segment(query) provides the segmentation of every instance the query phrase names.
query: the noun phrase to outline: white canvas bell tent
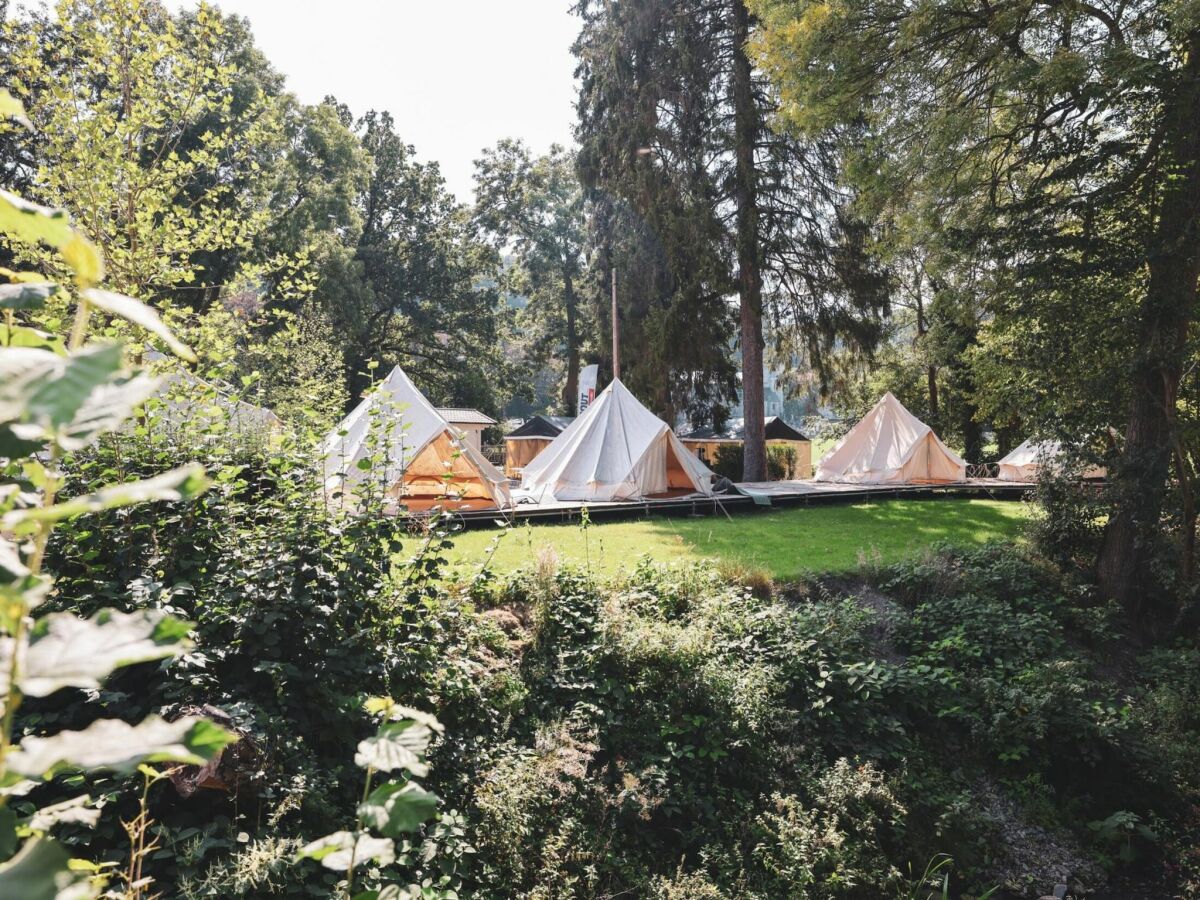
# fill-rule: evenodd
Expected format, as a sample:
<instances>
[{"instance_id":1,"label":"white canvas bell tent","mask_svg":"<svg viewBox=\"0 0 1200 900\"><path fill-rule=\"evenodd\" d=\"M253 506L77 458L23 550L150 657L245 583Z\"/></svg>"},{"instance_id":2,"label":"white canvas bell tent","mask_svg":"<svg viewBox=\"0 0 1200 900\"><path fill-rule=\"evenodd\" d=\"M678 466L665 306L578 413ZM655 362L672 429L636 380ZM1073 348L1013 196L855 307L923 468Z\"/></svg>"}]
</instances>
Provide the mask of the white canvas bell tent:
<instances>
[{"instance_id":1,"label":"white canvas bell tent","mask_svg":"<svg viewBox=\"0 0 1200 900\"><path fill-rule=\"evenodd\" d=\"M1008 481L1029 482L1036 481L1042 466L1060 454L1060 445L1056 442L1035 442L1030 439L1025 441L998 462L998 478Z\"/></svg>"},{"instance_id":2,"label":"white canvas bell tent","mask_svg":"<svg viewBox=\"0 0 1200 900\"><path fill-rule=\"evenodd\" d=\"M475 509L512 506L507 479L470 443L460 438L398 366L327 436L322 445L327 491L351 495L366 482L381 485L388 495L411 509L427 509L435 505L455 509Z\"/></svg>"},{"instance_id":3,"label":"white canvas bell tent","mask_svg":"<svg viewBox=\"0 0 1200 900\"><path fill-rule=\"evenodd\" d=\"M963 481L966 477L966 463L942 442L931 428L908 411L889 391L820 461L814 478L818 481L874 484L927 483Z\"/></svg>"},{"instance_id":4,"label":"white canvas bell tent","mask_svg":"<svg viewBox=\"0 0 1200 900\"><path fill-rule=\"evenodd\" d=\"M266 408L249 403L190 372L156 350L147 350L142 359L152 364L159 378L159 384L153 399L146 407L146 420L154 427L178 432L193 429L192 438L220 433L231 433L239 438L270 439L284 430L284 423L275 413Z\"/></svg>"},{"instance_id":5,"label":"white canvas bell tent","mask_svg":"<svg viewBox=\"0 0 1200 900\"><path fill-rule=\"evenodd\" d=\"M1028 439L1000 460L998 464L998 478L1002 480L1021 482L1033 482L1037 481L1044 466L1055 468L1061 468L1062 445L1056 441L1046 441L1038 442ZM1104 478L1107 472L1104 468L1093 467L1083 472L1080 477L1087 478Z\"/></svg>"},{"instance_id":6,"label":"white canvas bell tent","mask_svg":"<svg viewBox=\"0 0 1200 900\"><path fill-rule=\"evenodd\" d=\"M533 496L549 495L559 500L604 502L635 499L676 492L712 495L712 472L686 449L668 425L643 406L619 380L614 380L592 403L523 469L522 488Z\"/></svg>"}]
</instances>

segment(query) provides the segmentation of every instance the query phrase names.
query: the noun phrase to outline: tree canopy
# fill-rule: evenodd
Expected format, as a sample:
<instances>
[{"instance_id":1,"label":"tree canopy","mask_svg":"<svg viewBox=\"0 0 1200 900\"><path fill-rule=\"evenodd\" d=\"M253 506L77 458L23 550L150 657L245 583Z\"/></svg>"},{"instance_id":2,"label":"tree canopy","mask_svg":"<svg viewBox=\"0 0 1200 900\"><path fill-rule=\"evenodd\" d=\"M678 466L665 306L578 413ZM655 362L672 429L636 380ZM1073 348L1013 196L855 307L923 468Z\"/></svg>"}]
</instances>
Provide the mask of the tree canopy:
<instances>
[{"instance_id":1,"label":"tree canopy","mask_svg":"<svg viewBox=\"0 0 1200 900\"><path fill-rule=\"evenodd\" d=\"M988 381L975 389L985 407L1011 416L1020 403L1010 388L1020 379L1030 384L1026 427L1036 431L1070 431L1074 440L1086 439L1079 426L1113 410L1112 398L1125 398L1117 421L1124 429L1123 451L1114 472L1118 488L1097 565L1106 590L1137 607L1154 578L1151 561L1174 484L1190 494L1194 452L1183 448L1181 380L1195 349L1200 204L1200 27L1186 8L1157 2L1068 4L1024 1L1000 4L945 0L921 6L863 0L835 4L790 0L752 0L763 23L755 52L780 88L782 120L798 133L818 135L854 122L863 134L848 150L847 170L879 209L898 183L934 213L929 223L959 232L963 248L989 278L990 316L975 355ZM1182 522L1182 570L1190 575L1196 521L1191 513ZM1067 387L1091 390L1080 405L1067 398L1039 404Z\"/></svg>"}]
</instances>

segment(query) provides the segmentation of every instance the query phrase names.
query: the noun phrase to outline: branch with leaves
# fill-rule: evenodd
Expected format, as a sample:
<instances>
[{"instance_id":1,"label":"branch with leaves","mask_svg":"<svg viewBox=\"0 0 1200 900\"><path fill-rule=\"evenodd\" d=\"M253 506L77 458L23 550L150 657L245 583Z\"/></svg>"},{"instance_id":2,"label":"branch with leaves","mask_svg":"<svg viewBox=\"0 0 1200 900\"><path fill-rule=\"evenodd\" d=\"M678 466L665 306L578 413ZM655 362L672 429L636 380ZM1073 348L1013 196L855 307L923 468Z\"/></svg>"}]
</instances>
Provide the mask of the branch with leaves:
<instances>
[{"instance_id":1,"label":"branch with leaves","mask_svg":"<svg viewBox=\"0 0 1200 900\"><path fill-rule=\"evenodd\" d=\"M88 342L88 324L93 309L121 318L156 337L184 359L194 358L188 348L176 340L155 312L134 299L95 288L105 272L101 254L63 211L44 208L0 191L0 230L8 241L53 249L74 274L75 315L68 340L17 323L18 315L38 308L53 294L72 290L32 272L7 272L10 282L0 294L5 321L0 337L0 561L0 802L0 848L10 848L11 859L0 864L0 896L31 898L91 897L103 890L105 877L96 866L72 861L66 849L49 835L62 820L93 825L100 815L83 795L19 819L7 802L64 773L107 771L129 773L156 762L203 765L237 737L202 718L186 717L168 722L154 715L135 725L103 718L81 730L18 738L15 717L25 697L43 698L64 689L95 689L117 668L178 656L189 648L189 624L158 610L102 611L87 619L61 612L38 616L37 610L55 588L44 568L46 546L57 523L86 513L145 502L186 500L206 489L209 480L200 466L191 464L143 481L107 486L91 494L60 501L62 456L116 430L156 390L158 380L126 366L121 344ZM19 121L26 120L20 102L0 91L0 111ZM131 881L129 896L141 896Z\"/></svg>"}]
</instances>

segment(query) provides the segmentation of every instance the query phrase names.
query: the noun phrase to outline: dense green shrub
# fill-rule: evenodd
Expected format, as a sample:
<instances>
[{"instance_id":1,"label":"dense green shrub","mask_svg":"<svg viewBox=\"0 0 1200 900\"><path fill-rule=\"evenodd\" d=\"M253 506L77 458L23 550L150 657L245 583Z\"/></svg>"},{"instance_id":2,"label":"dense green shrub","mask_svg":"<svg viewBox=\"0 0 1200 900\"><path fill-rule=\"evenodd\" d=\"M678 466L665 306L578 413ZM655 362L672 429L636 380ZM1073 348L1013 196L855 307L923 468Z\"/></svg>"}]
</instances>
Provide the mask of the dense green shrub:
<instances>
[{"instance_id":1,"label":"dense green shrub","mask_svg":"<svg viewBox=\"0 0 1200 900\"><path fill-rule=\"evenodd\" d=\"M523 573L494 588L491 601L508 609L527 608L532 631L514 659L528 690L524 722L514 722L515 739L480 773L474 806L481 859L474 890L485 896L591 896L624 890L670 896L706 875L677 868L678 860L712 859L712 890L739 890L730 896L775 896L780 882L753 854L763 835L756 821L767 822L780 797L821 805L827 800L821 781L842 754L898 747L901 726L890 711L893 687L886 664L868 659L862 631L867 615L851 602L798 603L754 595L705 568L670 568L642 564L626 579L607 588L574 569L533 578ZM713 846L725 847L727 857L718 861ZM860 852L857 835L846 859Z\"/></svg>"},{"instance_id":2,"label":"dense green shrub","mask_svg":"<svg viewBox=\"0 0 1200 900\"><path fill-rule=\"evenodd\" d=\"M1047 472L1038 482L1035 515L1031 517L1028 525L1031 541L1041 555L1061 565L1087 567L1099 551L1103 535L1103 527L1112 503L1099 486L1064 475Z\"/></svg>"},{"instance_id":3,"label":"dense green shrub","mask_svg":"<svg viewBox=\"0 0 1200 900\"><path fill-rule=\"evenodd\" d=\"M955 837L943 847L963 865L980 865L996 854L998 810L1010 808L1024 819L1022 827L1061 829L1079 867L1121 864L1104 846L1103 829L1090 827L1120 812L1144 821L1172 809L1167 817L1180 822L1199 797L1194 778L1183 774L1194 760L1197 719L1185 711L1197 688L1185 675L1191 650L1163 650L1137 660L1129 647L1128 626L1085 585L1077 585L1051 566L1010 546L997 545L975 550L943 550L913 563L895 567L881 578L886 588L910 608L894 632L895 647L906 656L905 669L927 676L914 686L909 714L922 746L907 776L919 798L909 802L917 821L931 821L939 804L958 824L943 831ZM1143 858L1155 855L1148 833L1136 836ZM985 782L1003 788L1002 802Z\"/></svg>"},{"instance_id":4,"label":"dense green shrub","mask_svg":"<svg viewBox=\"0 0 1200 900\"><path fill-rule=\"evenodd\" d=\"M978 894L1001 883L1027 891L1066 870L1094 884L1102 867L1123 865L1099 825L1119 811L1143 822L1178 805L1168 796L1174 789L1196 794L1181 772L1192 762L1191 682L1167 675L1170 655L1146 668L1144 689L1116 679L1107 661L1121 644L1121 625L1110 609L1045 563L1007 546L970 551L942 550L879 574L879 583L894 600L847 598L842 591L812 583L757 597L706 568L667 568L643 564L614 584L600 585L576 570L518 574L477 598L530 623L501 655L526 685L525 704L514 712L508 739L482 767L464 809L478 836L479 860L466 884L481 896L596 896L619 893L667 897L905 897L927 861L942 851L955 856L954 881ZM1160 848L1135 832L1135 862L1149 863ZM1165 720L1154 728L1135 711L1144 704Z\"/></svg>"},{"instance_id":5,"label":"dense green shrub","mask_svg":"<svg viewBox=\"0 0 1200 900\"><path fill-rule=\"evenodd\" d=\"M858 896L880 896L900 885L900 871L890 862L879 838L888 830L898 826L905 811L884 782L883 776L872 765L854 766L842 758L829 769L816 775L814 797L806 803L795 796L772 796L774 808L761 814L754 824L759 837L753 855L764 871L765 896L802 896L820 900Z\"/></svg>"},{"instance_id":6,"label":"dense green shrub","mask_svg":"<svg viewBox=\"0 0 1200 900\"><path fill-rule=\"evenodd\" d=\"M151 684L134 672L110 683L97 704L33 710L40 719L79 723L113 702L128 710L219 709L250 747L225 775L234 794L206 790L184 800L168 788L155 791L153 809L162 842L174 848L149 867L162 883L189 883L200 897L215 884L228 893L276 882L302 892L304 883L334 885L338 876L297 869L283 856L295 840L344 827L360 795L363 777L354 764L355 746L372 728L360 705L367 694L438 698L443 720L452 726L460 715L470 719L473 734L502 717L505 704L484 701L490 685L477 683L472 665L461 665L485 639L484 630L437 581L445 532L437 525L427 533L409 535L396 518L374 514L350 517L327 507L310 445L283 436L269 442L245 441L205 423L167 428L153 411L139 429L79 452L67 462L72 494L87 491L96 478L128 479L191 450L215 473L213 488L200 502L94 514L66 525L51 547L50 562L60 579L55 605L86 612L99 605L168 610L192 621L196 649ZM98 852L121 837L114 806L92 847ZM443 779L453 782L468 740L438 760ZM240 831L253 836L248 846L234 840ZM440 856L413 867L440 865Z\"/></svg>"},{"instance_id":7,"label":"dense green shrub","mask_svg":"<svg viewBox=\"0 0 1200 900\"><path fill-rule=\"evenodd\" d=\"M741 481L743 476L744 456L742 443L723 443L718 446L710 466L716 474L734 481ZM767 464L768 480L774 481L790 479L796 467L797 457L795 446L780 444L767 444Z\"/></svg>"}]
</instances>

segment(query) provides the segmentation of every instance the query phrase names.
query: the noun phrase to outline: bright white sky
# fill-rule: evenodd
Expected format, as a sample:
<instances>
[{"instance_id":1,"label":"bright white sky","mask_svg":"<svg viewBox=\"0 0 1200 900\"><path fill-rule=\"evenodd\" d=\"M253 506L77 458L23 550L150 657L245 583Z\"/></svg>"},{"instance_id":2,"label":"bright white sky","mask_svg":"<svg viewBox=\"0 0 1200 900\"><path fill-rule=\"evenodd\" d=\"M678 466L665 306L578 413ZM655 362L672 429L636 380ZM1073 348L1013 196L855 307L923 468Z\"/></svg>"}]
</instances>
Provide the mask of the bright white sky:
<instances>
[{"instance_id":1,"label":"bright white sky","mask_svg":"<svg viewBox=\"0 0 1200 900\"><path fill-rule=\"evenodd\" d=\"M258 45L302 102L315 103L331 93L358 115L370 108L391 111L402 139L416 146L419 159L439 161L451 190L463 201L471 201L473 163L482 149L505 137L522 138L537 152L545 151L552 143L571 144L574 118L574 61L569 52L580 22L568 12L573 0L336 0L317 3L310 0L215 0L222 10L248 18ZM175 9L196 5L194 0L166 0Z\"/></svg>"}]
</instances>

